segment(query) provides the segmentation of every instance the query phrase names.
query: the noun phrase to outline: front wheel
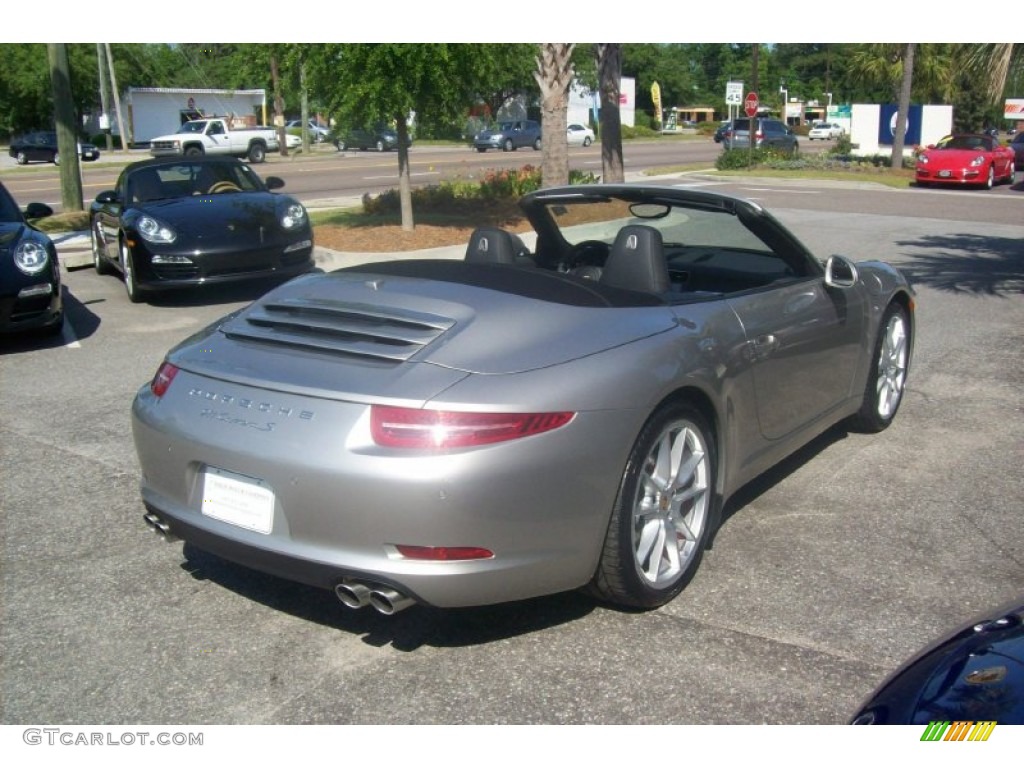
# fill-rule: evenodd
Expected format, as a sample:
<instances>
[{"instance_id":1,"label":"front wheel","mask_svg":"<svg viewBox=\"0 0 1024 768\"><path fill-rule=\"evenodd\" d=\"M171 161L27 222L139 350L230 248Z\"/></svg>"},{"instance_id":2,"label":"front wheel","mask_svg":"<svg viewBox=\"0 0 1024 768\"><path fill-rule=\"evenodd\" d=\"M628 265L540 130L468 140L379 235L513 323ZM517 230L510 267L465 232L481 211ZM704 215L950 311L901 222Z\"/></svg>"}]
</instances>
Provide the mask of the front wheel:
<instances>
[{"instance_id":1,"label":"front wheel","mask_svg":"<svg viewBox=\"0 0 1024 768\"><path fill-rule=\"evenodd\" d=\"M28 158L27 154L23 151L18 151L16 155L16 160L17 164L22 165L26 165L28 162Z\"/></svg>"},{"instance_id":2,"label":"front wheel","mask_svg":"<svg viewBox=\"0 0 1024 768\"><path fill-rule=\"evenodd\" d=\"M540 151L542 146L542 142L541 138L537 138L532 145L534 150L539 151Z\"/></svg>"},{"instance_id":3,"label":"front wheel","mask_svg":"<svg viewBox=\"0 0 1024 768\"><path fill-rule=\"evenodd\" d=\"M675 403L662 407L648 421L637 438L625 468L613 509L599 565L589 589L598 597L623 606L653 608L667 603L680 593L696 572L711 532L716 501L715 486L716 448L714 435L703 415L687 403Z\"/></svg>"},{"instance_id":4,"label":"front wheel","mask_svg":"<svg viewBox=\"0 0 1024 768\"><path fill-rule=\"evenodd\" d=\"M994 166L990 165L988 169L987 175L985 181L983 185L985 189L991 190L994 186L995 177Z\"/></svg>"},{"instance_id":5,"label":"front wheel","mask_svg":"<svg viewBox=\"0 0 1024 768\"><path fill-rule=\"evenodd\" d=\"M515 147L512 139L506 139L503 145L503 150L506 152L514 151Z\"/></svg>"},{"instance_id":6,"label":"front wheel","mask_svg":"<svg viewBox=\"0 0 1024 768\"><path fill-rule=\"evenodd\" d=\"M100 232L100 225L99 221L93 221L91 228L91 245L94 269L98 275L106 275L110 273L111 269L106 260L105 249L102 244L102 238Z\"/></svg>"},{"instance_id":7,"label":"front wheel","mask_svg":"<svg viewBox=\"0 0 1024 768\"><path fill-rule=\"evenodd\" d=\"M204 156L204 151L201 147L197 146L190 146L184 150L184 156L192 158Z\"/></svg>"},{"instance_id":8,"label":"front wheel","mask_svg":"<svg viewBox=\"0 0 1024 768\"><path fill-rule=\"evenodd\" d=\"M55 152L53 155L52 160L53 164L59 166L60 162L60 157L59 152Z\"/></svg>"},{"instance_id":9,"label":"front wheel","mask_svg":"<svg viewBox=\"0 0 1024 768\"><path fill-rule=\"evenodd\" d=\"M894 303L888 307L883 317L875 344L872 366L867 380L863 402L859 411L852 420L854 428L860 431L873 433L882 431L892 423L903 397L908 370L910 350L910 328L907 312L901 305Z\"/></svg>"},{"instance_id":10,"label":"front wheel","mask_svg":"<svg viewBox=\"0 0 1024 768\"><path fill-rule=\"evenodd\" d=\"M144 291L138 286L133 259L128 246L126 242L122 241L120 246L121 256L121 263L125 288L130 302L135 303L141 303L145 297Z\"/></svg>"},{"instance_id":11,"label":"front wheel","mask_svg":"<svg viewBox=\"0 0 1024 768\"><path fill-rule=\"evenodd\" d=\"M376 151L381 152L385 151L385 145L383 141L379 139L376 143Z\"/></svg>"}]
</instances>

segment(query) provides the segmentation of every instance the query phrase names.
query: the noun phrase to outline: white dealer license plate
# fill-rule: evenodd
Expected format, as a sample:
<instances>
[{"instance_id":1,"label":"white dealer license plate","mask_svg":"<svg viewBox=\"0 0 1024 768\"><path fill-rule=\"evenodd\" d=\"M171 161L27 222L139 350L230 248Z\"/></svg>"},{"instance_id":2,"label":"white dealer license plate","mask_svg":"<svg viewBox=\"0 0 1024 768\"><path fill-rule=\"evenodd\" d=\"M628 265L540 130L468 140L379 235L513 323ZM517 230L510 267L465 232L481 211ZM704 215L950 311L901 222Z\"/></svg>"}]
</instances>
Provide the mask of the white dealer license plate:
<instances>
[{"instance_id":1,"label":"white dealer license plate","mask_svg":"<svg viewBox=\"0 0 1024 768\"><path fill-rule=\"evenodd\" d=\"M938 174L939 177L947 178L952 176L952 172L948 170L941 170Z\"/></svg>"},{"instance_id":2,"label":"white dealer license plate","mask_svg":"<svg viewBox=\"0 0 1024 768\"><path fill-rule=\"evenodd\" d=\"M243 528L268 535L272 529L275 498L273 490L260 480L212 467L207 467L203 473L203 490L201 510L202 514Z\"/></svg>"}]
</instances>

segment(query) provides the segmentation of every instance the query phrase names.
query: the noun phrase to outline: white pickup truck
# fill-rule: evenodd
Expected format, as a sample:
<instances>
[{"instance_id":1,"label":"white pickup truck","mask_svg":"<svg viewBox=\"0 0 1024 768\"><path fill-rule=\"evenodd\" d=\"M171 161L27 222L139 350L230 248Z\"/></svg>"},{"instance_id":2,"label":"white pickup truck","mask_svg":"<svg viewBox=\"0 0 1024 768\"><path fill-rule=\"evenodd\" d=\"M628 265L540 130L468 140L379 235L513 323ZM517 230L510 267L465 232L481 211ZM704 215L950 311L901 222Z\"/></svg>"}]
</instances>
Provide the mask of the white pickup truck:
<instances>
[{"instance_id":1,"label":"white pickup truck","mask_svg":"<svg viewBox=\"0 0 1024 768\"><path fill-rule=\"evenodd\" d=\"M156 137L150 141L150 153L154 156L173 156L230 155L247 159L254 164L264 162L267 151L278 151L279 145L276 130L268 127L244 128L231 128L228 120L220 118L208 118L185 122L177 133Z\"/></svg>"}]
</instances>

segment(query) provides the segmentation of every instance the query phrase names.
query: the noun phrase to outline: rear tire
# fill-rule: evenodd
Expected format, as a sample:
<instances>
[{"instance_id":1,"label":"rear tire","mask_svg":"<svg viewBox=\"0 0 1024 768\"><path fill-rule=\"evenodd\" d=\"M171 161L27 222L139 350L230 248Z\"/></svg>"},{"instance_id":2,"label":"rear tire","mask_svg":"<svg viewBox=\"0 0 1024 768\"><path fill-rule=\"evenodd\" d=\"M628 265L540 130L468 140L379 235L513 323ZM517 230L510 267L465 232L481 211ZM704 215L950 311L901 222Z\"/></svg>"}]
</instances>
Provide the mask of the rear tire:
<instances>
[{"instance_id":1,"label":"rear tire","mask_svg":"<svg viewBox=\"0 0 1024 768\"><path fill-rule=\"evenodd\" d=\"M866 384L864 397L860 410L851 420L853 428L860 432L876 433L886 429L892 422L902 401L908 372L911 339L909 319L906 311L900 304L894 303L887 308L882 320L874 347L873 361Z\"/></svg>"},{"instance_id":2,"label":"rear tire","mask_svg":"<svg viewBox=\"0 0 1024 768\"><path fill-rule=\"evenodd\" d=\"M655 412L642 429L629 456L614 505L599 565L588 590L597 597L622 606L642 608L654 608L665 604L678 595L695 574L709 539L715 516L717 497L715 493L716 450L714 435L703 415L689 404L680 402L667 404Z\"/></svg>"},{"instance_id":3,"label":"rear tire","mask_svg":"<svg viewBox=\"0 0 1024 768\"><path fill-rule=\"evenodd\" d=\"M257 164L265 161L266 153L266 147L260 143L255 143L250 146L248 153L248 158L251 163Z\"/></svg>"}]
</instances>

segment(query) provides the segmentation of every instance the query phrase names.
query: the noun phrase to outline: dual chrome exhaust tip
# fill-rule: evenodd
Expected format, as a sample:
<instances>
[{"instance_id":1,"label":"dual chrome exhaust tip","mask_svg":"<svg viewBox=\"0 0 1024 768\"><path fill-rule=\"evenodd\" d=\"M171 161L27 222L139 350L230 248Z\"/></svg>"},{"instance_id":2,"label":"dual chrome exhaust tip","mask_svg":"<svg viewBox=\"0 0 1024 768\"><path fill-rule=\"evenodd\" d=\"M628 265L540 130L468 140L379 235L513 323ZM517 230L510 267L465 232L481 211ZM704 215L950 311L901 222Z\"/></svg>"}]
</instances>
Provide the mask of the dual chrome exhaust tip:
<instances>
[{"instance_id":1,"label":"dual chrome exhaust tip","mask_svg":"<svg viewBox=\"0 0 1024 768\"><path fill-rule=\"evenodd\" d=\"M344 605L353 609L360 609L369 605L384 615L393 615L415 604L414 599L390 587L367 584L347 578L335 586L335 594ZM154 512L148 511L142 516L148 527L167 542L174 542L181 539L173 532L167 522Z\"/></svg>"},{"instance_id":2,"label":"dual chrome exhaust tip","mask_svg":"<svg viewBox=\"0 0 1024 768\"><path fill-rule=\"evenodd\" d=\"M339 600L346 606L353 609L360 609L368 605L385 615L393 615L415 604L415 600L392 588L383 586L372 586L353 580L344 580L335 586L335 592Z\"/></svg>"}]
</instances>

